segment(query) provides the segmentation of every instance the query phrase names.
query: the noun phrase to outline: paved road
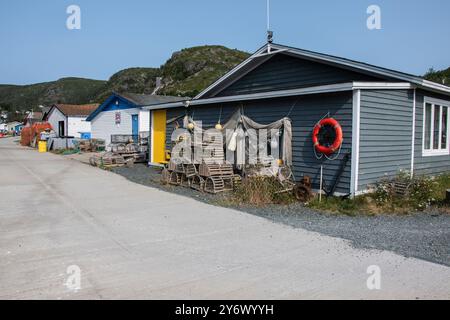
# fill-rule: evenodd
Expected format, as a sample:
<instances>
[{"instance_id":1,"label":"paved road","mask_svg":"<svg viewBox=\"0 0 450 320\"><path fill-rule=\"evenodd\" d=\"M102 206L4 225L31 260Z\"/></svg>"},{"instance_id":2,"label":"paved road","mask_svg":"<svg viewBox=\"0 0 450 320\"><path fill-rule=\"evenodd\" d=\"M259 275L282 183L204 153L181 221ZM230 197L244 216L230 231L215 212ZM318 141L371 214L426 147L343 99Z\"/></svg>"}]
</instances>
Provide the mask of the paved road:
<instances>
[{"instance_id":1,"label":"paved road","mask_svg":"<svg viewBox=\"0 0 450 320\"><path fill-rule=\"evenodd\" d=\"M224 208L215 207L186 198L132 183L117 175L53 154L39 154L33 150L17 146L12 139L0 139L0 299L86 299L146 298L234 299L368 298L446 298L450 298L450 268L415 259L407 258L384 251L367 251L354 249L342 240L274 223L252 215ZM381 267L381 290L367 290L367 268L370 264ZM81 274L81 290L74 290L64 285L68 277L67 268L72 265L80 266Z\"/></svg>"}]
</instances>

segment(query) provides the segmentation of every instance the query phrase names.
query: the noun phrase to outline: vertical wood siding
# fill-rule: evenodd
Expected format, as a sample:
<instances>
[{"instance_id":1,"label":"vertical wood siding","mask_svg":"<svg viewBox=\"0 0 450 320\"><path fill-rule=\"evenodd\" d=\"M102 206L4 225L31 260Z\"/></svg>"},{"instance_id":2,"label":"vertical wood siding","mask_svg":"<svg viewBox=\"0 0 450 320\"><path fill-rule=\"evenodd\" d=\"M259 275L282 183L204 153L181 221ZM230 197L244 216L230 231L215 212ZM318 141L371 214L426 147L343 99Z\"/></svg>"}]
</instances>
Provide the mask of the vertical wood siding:
<instances>
[{"instance_id":1,"label":"vertical wood siding","mask_svg":"<svg viewBox=\"0 0 450 320\"><path fill-rule=\"evenodd\" d=\"M364 190L384 177L394 177L401 170L410 170L411 162L413 93L413 90L361 90L360 128L359 174L358 185L358 190Z\"/></svg>"}]
</instances>

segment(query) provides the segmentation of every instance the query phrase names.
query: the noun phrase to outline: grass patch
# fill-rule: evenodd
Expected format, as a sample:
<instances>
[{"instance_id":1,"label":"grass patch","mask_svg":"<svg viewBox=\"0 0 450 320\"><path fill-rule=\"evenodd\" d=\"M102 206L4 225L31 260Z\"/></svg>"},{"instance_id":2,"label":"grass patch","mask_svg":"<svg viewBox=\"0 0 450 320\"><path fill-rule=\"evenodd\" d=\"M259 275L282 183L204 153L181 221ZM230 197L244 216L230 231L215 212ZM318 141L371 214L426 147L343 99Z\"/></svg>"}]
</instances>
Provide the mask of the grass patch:
<instances>
[{"instance_id":1,"label":"grass patch","mask_svg":"<svg viewBox=\"0 0 450 320\"><path fill-rule=\"evenodd\" d=\"M349 199L343 199L339 197L323 197L321 202L317 197L308 203L308 207L326 212L350 215L362 214L371 215L391 213L394 214L408 214L413 212L424 211L431 208L446 213L450 213L449 205L445 202L446 194L446 190L450 188L450 173L432 178L423 176L411 178L408 173L402 172L395 179L382 181L374 187L374 192ZM398 194L396 185L403 184L407 186L404 193Z\"/></svg>"},{"instance_id":2,"label":"grass patch","mask_svg":"<svg viewBox=\"0 0 450 320\"><path fill-rule=\"evenodd\" d=\"M243 179L240 185L236 186L234 191L230 193L227 199L222 199L221 202L226 203L228 206L233 205L243 206L241 205L262 206L273 204L289 204L295 202L296 200L291 191L283 192L285 188L280 183L277 178L273 177L257 176Z\"/></svg>"}]
</instances>

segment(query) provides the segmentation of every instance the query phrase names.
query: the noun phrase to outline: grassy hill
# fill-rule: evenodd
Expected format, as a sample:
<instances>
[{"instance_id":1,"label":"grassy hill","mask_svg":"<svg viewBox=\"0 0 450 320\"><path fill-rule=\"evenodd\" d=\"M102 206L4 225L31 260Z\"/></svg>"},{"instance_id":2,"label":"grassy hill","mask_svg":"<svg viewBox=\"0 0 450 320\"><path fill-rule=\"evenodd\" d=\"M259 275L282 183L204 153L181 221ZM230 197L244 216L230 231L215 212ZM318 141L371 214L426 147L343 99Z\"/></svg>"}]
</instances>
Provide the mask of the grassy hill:
<instances>
[{"instance_id":1,"label":"grassy hill","mask_svg":"<svg viewBox=\"0 0 450 320\"><path fill-rule=\"evenodd\" d=\"M158 94L187 96L194 96L222 75L249 56L249 54L235 49L231 49L221 46L200 46L185 49L174 53L168 61L158 68L131 68L120 71L111 76L108 81L77 78L63 78L56 81L21 86L13 85L0 85L0 109L12 111L36 109L37 105L50 105L54 103L64 103L79 104L95 102L100 103L113 92L152 93L155 88L157 76L162 78L161 86L157 92Z\"/></svg>"}]
</instances>

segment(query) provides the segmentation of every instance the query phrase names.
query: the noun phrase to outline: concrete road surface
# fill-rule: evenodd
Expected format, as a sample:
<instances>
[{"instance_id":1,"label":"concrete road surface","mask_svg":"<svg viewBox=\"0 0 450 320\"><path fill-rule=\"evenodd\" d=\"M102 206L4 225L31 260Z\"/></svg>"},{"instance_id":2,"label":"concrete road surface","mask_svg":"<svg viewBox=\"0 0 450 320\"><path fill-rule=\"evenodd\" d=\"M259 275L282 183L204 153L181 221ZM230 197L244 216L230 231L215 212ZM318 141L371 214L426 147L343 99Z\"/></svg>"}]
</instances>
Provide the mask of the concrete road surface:
<instances>
[{"instance_id":1,"label":"concrete road surface","mask_svg":"<svg viewBox=\"0 0 450 320\"><path fill-rule=\"evenodd\" d=\"M384 251L368 251L355 249L342 240L274 223L258 217L230 209L215 207L190 199L132 183L117 175L54 154L40 154L34 150L17 146L13 139L0 139L0 298L7 299L267 299L343 298L384 299L450 298L450 268ZM373 265L379 266L380 278L375 267L369 282L373 288L379 279L380 289L368 290L368 267Z\"/></svg>"}]
</instances>

